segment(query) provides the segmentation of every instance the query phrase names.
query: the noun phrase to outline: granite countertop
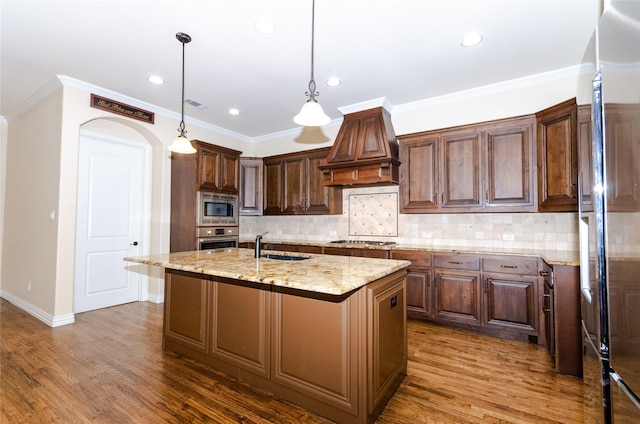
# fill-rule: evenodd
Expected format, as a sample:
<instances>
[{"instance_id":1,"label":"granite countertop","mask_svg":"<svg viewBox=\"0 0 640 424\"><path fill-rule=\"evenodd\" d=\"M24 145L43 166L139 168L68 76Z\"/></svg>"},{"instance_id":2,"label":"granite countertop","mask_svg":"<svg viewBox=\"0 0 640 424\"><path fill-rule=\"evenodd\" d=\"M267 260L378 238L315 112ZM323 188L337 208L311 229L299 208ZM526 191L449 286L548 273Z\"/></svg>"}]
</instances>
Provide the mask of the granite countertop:
<instances>
[{"instance_id":1,"label":"granite countertop","mask_svg":"<svg viewBox=\"0 0 640 424\"><path fill-rule=\"evenodd\" d=\"M312 241L278 240L266 239L262 243L286 244L305 245L323 247L354 248L382 250L411 250L429 252L456 253L483 254L517 255L520 256L533 256L543 258L549 265L562 265L579 266L580 262L579 251L567 251L543 249L524 249L502 248L480 247L456 246L448 246L444 247L417 245L400 244L388 245L374 245L343 243ZM252 242L255 240L241 240L241 242Z\"/></svg>"},{"instance_id":2,"label":"granite countertop","mask_svg":"<svg viewBox=\"0 0 640 424\"><path fill-rule=\"evenodd\" d=\"M308 259L297 261L288 261L254 257L253 249L226 248L222 249L161 254L138 257L125 257L125 261L139 263L171 269L253 282L257 283L332 295L342 295L409 266L409 261L300 253L276 252L265 250L261 253L289 256L307 257Z\"/></svg>"}]
</instances>

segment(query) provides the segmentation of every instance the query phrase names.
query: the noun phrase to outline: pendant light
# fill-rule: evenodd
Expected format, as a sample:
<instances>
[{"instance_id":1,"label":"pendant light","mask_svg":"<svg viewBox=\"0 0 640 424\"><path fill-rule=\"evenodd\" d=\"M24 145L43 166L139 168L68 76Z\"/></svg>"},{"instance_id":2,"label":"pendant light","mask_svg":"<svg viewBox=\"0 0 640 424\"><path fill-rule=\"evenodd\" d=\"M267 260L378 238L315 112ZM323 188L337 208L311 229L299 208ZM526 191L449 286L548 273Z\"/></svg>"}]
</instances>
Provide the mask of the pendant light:
<instances>
[{"instance_id":1,"label":"pendant light","mask_svg":"<svg viewBox=\"0 0 640 424\"><path fill-rule=\"evenodd\" d=\"M296 124L304 126L320 126L328 124L330 122L331 118L325 114L321 106L314 98L320 94L316 90L316 84L314 80L314 37L315 5L315 0L312 0L312 13L311 36L311 78L309 84L309 91L305 93L309 98L302 108L299 114L294 117L293 120Z\"/></svg>"},{"instance_id":2,"label":"pendant light","mask_svg":"<svg viewBox=\"0 0 640 424\"><path fill-rule=\"evenodd\" d=\"M186 136L186 132L184 120L184 108L185 98L184 94L185 54L185 44L191 42L191 37L187 34L180 32L176 34L176 38L182 43L182 104L181 121L178 130L180 134L179 135L168 148L171 151L176 153L189 154L196 153L196 149L192 145L190 141Z\"/></svg>"}]
</instances>

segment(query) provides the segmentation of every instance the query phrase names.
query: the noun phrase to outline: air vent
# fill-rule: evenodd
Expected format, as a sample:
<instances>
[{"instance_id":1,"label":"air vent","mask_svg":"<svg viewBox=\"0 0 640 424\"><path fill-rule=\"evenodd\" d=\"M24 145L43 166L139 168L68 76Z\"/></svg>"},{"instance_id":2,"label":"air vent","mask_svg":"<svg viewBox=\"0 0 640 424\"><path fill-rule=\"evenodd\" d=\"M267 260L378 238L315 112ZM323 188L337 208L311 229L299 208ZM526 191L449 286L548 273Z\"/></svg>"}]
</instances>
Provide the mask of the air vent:
<instances>
[{"instance_id":1,"label":"air vent","mask_svg":"<svg viewBox=\"0 0 640 424\"><path fill-rule=\"evenodd\" d=\"M205 104L200 103L194 100L190 99L186 98L188 99L185 99L185 103L186 103L197 108L198 109L202 110L207 108L209 107Z\"/></svg>"}]
</instances>

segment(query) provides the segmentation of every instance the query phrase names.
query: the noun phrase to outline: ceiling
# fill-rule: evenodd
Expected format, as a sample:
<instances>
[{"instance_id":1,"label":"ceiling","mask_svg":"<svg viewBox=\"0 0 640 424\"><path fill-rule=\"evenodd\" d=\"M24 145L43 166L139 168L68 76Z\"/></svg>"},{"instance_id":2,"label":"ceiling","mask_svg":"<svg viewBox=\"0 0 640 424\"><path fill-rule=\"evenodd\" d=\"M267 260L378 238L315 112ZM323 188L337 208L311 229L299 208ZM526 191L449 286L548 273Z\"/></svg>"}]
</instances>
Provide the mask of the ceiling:
<instances>
[{"instance_id":1,"label":"ceiling","mask_svg":"<svg viewBox=\"0 0 640 424\"><path fill-rule=\"evenodd\" d=\"M61 1L1 0L0 115L7 117L56 75L64 75L179 114L180 110L182 45L174 35L180 31L190 35L193 41L186 45L185 97L209 106L202 110L185 104L187 129L192 118L229 130L250 139L297 128L292 119L306 100L310 75L311 0L110 0ZM382 98L396 106L510 80L578 65L600 14L601 0L316 0L315 10L315 77L320 95L316 98L332 119L343 117L338 108ZM254 22L265 17L275 24L275 32L266 36L254 30ZM462 37L472 31L483 34L483 42L475 47L461 47ZM160 75L166 83L155 86L146 80L151 75ZM337 87L326 86L325 79L337 76L343 83ZM226 113L231 107L241 110L237 117Z\"/></svg>"}]
</instances>

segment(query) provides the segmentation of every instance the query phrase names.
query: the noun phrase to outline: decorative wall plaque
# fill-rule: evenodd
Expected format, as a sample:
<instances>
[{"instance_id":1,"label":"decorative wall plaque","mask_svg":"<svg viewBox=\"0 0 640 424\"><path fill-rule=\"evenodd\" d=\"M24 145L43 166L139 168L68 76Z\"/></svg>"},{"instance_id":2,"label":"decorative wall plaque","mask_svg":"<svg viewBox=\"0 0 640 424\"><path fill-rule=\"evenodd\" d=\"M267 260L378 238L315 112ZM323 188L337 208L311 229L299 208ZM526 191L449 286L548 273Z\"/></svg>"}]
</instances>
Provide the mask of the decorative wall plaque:
<instances>
[{"instance_id":1,"label":"decorative wall plaque","mask_svg":"<svg viewBox=\"0 0 640 424\"><path fill-rule=\"evenodd\" d=\"M123 116L149 123L154 125L154 113L128 105L109 99L93 94L91 94L91 101L90 105L91 107L103 110Z\"/></svg>"}]
</instances>

